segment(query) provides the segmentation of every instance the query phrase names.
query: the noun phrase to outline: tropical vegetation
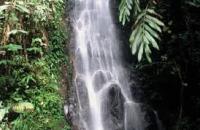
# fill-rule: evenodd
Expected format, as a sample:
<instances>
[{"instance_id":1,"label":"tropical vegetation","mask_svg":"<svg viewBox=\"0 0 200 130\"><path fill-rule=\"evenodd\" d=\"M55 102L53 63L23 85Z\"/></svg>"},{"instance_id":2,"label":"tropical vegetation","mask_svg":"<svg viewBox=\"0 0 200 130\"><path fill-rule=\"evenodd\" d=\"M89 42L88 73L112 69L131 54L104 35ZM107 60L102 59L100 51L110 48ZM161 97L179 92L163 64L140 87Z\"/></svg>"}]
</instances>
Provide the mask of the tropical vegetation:
<instances>
[{"instance_id":1,"label":"tropical vegetation","mask_svg":"<svg viewBox=\"0 0 200 130\"><path fill-rule=\"evenodd\" d=\"M64 117L63 106L66 94L65 89L66 84L62 82L63 78L67 79L66 74L69 78L72 72L69 55L66 47L68 43L70 31L68 26L64 20L65 10L65 4L69 1L59 0L1 0L0 3L0 130L71 130ZM200 0L170 0L166 1L162 0L115 0L119 9L115 12L121 25L119 25L128 37L124 37L130 41L124 44L130 48L130 54L128 58L131 64L130 69L132 76L141 87L142 92L140 93L141 97L140 101L145 103L158 112L158 114L166 130L200 130L200 79L199 81L200 73L200 15Z\"/></svg>"},{"instance_id":2,"label":"tropical vegetation","mask_svg":"<svg viewBox=\"0 0 200 130\"><path fill-rule=\"evenodd\" d=\"M0 129L3 130L62 130L68 130L69 128L64 118L63 109L64 98L59 91L62 85L60 81L61 77L61 66L67 66L68 58L65 54L64 50L68 32L64 28L65 26L63 21L64 11L64 6L65 4L63 0L4 0L0 2L0 78Z\"/></svg>"}]
</instances>

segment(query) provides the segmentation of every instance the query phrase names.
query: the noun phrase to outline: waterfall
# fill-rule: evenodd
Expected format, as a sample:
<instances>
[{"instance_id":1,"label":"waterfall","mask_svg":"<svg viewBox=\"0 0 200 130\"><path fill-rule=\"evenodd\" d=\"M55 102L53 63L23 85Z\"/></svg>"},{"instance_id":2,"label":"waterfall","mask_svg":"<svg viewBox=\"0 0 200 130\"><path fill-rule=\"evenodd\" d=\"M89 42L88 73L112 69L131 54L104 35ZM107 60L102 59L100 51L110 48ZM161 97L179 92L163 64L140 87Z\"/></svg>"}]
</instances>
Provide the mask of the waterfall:
<instances>
[{"instance_id":1,"label":"waterfall","mask_svg":"<svg viewBox=\"0 0 200 130\"><path fill-rule=\"evenodd\" d=\"M75 61L74 59L75 72L74 85L75 83L77 97L78 101L79 125L79 130L144 130L146 126L146 122L144 120L144 115L141 111L140 104L135 102L134 101L132 95L130 86L129 77L126 69L123 64L123 57L119 42L116 33L116 29L111 15L110 2L109 0L75 0L75 6L73 10L73 26L75 34Z\"/></svg>"}]
</instances>

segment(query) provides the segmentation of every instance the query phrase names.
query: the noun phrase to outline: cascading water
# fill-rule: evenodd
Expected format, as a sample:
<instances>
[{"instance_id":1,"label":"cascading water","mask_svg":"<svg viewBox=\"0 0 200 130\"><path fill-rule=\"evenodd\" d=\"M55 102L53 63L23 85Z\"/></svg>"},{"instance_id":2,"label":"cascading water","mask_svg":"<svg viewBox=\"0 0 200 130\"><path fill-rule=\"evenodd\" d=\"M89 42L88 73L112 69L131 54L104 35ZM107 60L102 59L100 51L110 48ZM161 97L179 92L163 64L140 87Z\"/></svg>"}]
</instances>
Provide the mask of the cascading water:
<instances>
[{"instance_id":1,"label":"cascading water","mask_svg":"<svg viewBox=\"0 0 200 130\"><path fill-rule=\"evenodd\" d=\"M76 92L78 100L79 111L79 130L144 130L146 126L144 119L144 115L140 109L140 105L133 100L127 75L126 70L123 65L123 58L121 53L120 45L117 38L114 24L111 16L110 5L110 0L75 0L75 7L73 11L74 19L73 26L75 33L75 44L76 42L75 59L74 63L75 65L75 73L76 75L74 81L76 88Z\"/></svg>"}]
</instances>

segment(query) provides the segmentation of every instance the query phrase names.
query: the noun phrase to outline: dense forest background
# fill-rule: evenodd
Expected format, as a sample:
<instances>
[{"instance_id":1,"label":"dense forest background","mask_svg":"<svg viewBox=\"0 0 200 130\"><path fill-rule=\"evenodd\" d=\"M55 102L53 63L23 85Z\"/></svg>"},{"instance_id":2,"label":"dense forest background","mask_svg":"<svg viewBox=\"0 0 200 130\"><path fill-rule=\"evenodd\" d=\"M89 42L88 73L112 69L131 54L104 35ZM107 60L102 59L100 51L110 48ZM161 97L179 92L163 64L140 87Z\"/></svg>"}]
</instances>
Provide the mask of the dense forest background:
<instances>
[{"instance_id":1,"label":"dense forest background","mask_svg":"<svg viewBox=\"0 0 200 130\"><path fill-rule=\"evenodd\" d=\"M117 4L120 4L119 8L120 20L123 26L122 25L123 34L128 36L131 51L135 56L130 59L134 59L134 61L130 60L133 65L131 67L132 79L138 79L138 82L142 89L139 88L135 94L135 98L148 104L158 112L159 117L163 123L164 128L167 130L200 130L200 94L199 96L200 88L200 44L200 14L200 0L170 0L166 1L162 0L147 0L137 1L139 0L127 1L123 0Z\"/></svg>"},{"instance_id":2,"label":"dense forest background","mask_svg":"<svg viewBox=\"0 0 200 130\"><path fill-rule=\"evenodd\" d=\"M70 129L64 118L63 107L67 83L66 79L70 79L72 71L70 60L67 48L70 31L65 23L64 18L65 10L68 6L68 1L60 0L1 0L0 3L0 98L0 130L66 130ZM122 31L126 42L125 45L134 56L128 55L128 59L132 64L130 68L133 78L138 80L139 87L135 95L138 99L157 111L160 119L163 123L163 127L167 130L200 130L200 43L200 23L199 19L200 15L200 0L170 0L166 1L162 0L116 0L117 12Z\"/></svg>"}]
</instances>

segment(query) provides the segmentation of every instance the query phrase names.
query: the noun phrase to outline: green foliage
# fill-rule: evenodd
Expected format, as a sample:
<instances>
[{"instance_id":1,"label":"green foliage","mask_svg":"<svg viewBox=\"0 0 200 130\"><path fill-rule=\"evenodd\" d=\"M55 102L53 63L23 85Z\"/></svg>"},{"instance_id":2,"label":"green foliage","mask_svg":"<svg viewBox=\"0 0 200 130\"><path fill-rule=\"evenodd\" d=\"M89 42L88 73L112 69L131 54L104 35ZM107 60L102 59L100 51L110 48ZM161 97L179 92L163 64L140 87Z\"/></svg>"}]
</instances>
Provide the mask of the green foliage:
<instances>
[{"instance_id":1,"label":"green foliage","mask_svg":"<svg viewBox=\"0 0 200 130\"><path fill-rule=\"evenodd\" d=\"M198 93L200 89L196 86L199 86L200 68L199 70L200 62L200 48L199 44L200 40L199 7L198 0L179 0L175 2L173 0L167 1L161 1L155 0L158 1L156 11L162 14L165 18L165 23L167 23L167 26L163 28L163 32L162 42L159 46L161 51L156 55L153 56L157 58L153 63L149 64L140 63L137 67L142 74L141 78L145 78L142 83L148 85L144 89L144 93L146 93L149 104L158 111L160 118L163 119L163 123L167 130L200 130L199 124L200 116L199 108L200 110L200 97ZM135 69L133 73L135 74ZM162 108L167 108L165 110Z\"/></svg>"},{"instance_id":2,"label":"green foliage","mask_svg":"<svg viewBox=\"0 0 200 130\"><path fill-rule=\"evenodd\" d=\"M137 50L138 52L138 61L141 61L143 54L145 54L148 61L151 62L151 58L150 57L151 51L150 47L152 46L154 48L159 50L159 46L158 45L157 40L161 40L160 39L159 33L161 33L161 26L165 26L163 25L165 24L154 16L159 16L154 10L150 9L145 9L138 15L134 25L135 28L134 28L129 40L131 44L132 52L132 54L136 54Z\"/></svg>"},{"instance_id":3,"label":"green foliage","mask_svg":"<svg viewBox=\"0 0 200 130\"><path fill-rule=\"evenodd\" d=\"M67 63L67 57L64 53L64 49L66 37L66 33L62 24L62 17L64 8L64 4L63 0L15 0L11 1L4 1L4 5L0 5L0 84L0 129L7 130L61 130L68 130L70 129L64 119L63 110L62 112L63 99L58 92L60 88L60 79L61 65ZM13 114L17 116L9 116Z\"/></svg>"},{"instance_id":4,"label":"green foliage","mask_svg":"<svg viewBox=\"0 0 200 130\"><path fill-rule=\"evenodd\" d=\"M137 53L139 63L142 59L144 54L145 54L146 58L148 61L148 62L152 62L150 55L152 51L151 52L151 47L155 48L155 49L159 50L158 42L156 41L160 40L159 32L160 33L162 33L162 28L160 28L164 26L164 23L157 17L161 17L154 9L150 8L149 9L150 4L149 2L146 6L146 8L142 9L141 8L140 2L137 0L122 0L119 8L120 12L119 18L120 22L122 22L123 25L128 21L130 20L131 13L133 13L134 21L133 29L129 40L130 41L130 45L132 52L134 55ZM131 9L134 7L134 10Z\"/></svg>"},{"instance_id":5,"label":"green foliage","mask_svg":"<svg viewBox=\"0 0 200 130\"><path fill-rule=\"evenodd\" d=\"M2 103L2 101L0 101L0 122L2 122L2 121L7 113L8 113L8 108L3 106Z\"/></svg>"},{"instance_id":6,"label":"green foliage","mask_svg":"<svg viewBox=\"0 0 200 130\"><path fill-rule=\"evenodd\" d=\"M17 52L18 52L18 51L23 49L21 45L13 44L7 44L9 45L5 45L1 47L1 49L5 49L6 51Z\"/></svg>"},{"instance_id":7,"label":"green foliage","mask_svg":"<svg viewBox=\"0 0 200 130\"><path fill-rule=\"evenodd\" d=\"M199 8L200 6L200 0L186 0L186 3L192 6L197 7Z\"/></svg>"},{"instance_id":8,"label":"green foliage","mask_svg":"<svg viewBox=\"0 0 200 130\"><path fill-rule=\"evenodd\" d=\"M119 21L123 23L121 24L125 25L126 22L129 21L130 21L131 12L133 9L134 15L134 16L138 14L138 12L142 11L141 10L139 6L139 0L122 0L119 7L120 13L119 17Z\"/></svg>"}]
</instances>

